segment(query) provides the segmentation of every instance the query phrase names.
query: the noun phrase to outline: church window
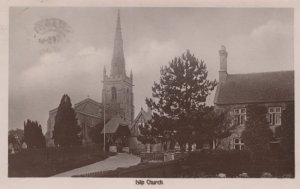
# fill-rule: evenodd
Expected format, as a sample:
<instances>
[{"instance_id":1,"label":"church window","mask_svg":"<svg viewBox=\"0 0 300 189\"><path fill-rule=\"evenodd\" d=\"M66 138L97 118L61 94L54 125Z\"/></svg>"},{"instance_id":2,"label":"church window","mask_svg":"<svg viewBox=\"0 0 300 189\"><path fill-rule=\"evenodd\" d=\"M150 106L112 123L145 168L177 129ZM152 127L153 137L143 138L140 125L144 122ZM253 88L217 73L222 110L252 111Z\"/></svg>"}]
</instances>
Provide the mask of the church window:
<instances>
[{"instance_id":1,"label":"church window","mask_svg":"<svg viewBox=\"0 0 300 189\"><path fill-rule=\"evenodd\" d=\"M128 104L129 102L129 89L127 87L127 93L126 98L127 96L126 100Z\"/></svg>"},{"instance_id":2,"label":"church window","mask_svg":"<svg viewBox=\"0 0 300 189\"><path fill-rule=\"evenodd\" d=\"M246 119L246 108L240 108L238 109L234 109L233 113L234 119L234 124L237 125L245 125Z\"/></svg>"},{"instance_id":3,"label":"church window","mask_svg":"<svg viewBox=\"0 0 300 189\"><path fill-rule=\"evenodd\" d=\"M111 88L112 100L116 100L117 98L117 92L115 87L113 87Z\"/></svg>"},{"instance_id":4,"label":"church window","mask_svg":"<svg viewBox=\"0 0 300 189\"><path fill-rule=\"evenodd\" d=\"M276 125L281 125L281 107L269 107L268 109L268 113L267 118L269 125L273 125L278 126Z\"/></svg>"}]
</instances>

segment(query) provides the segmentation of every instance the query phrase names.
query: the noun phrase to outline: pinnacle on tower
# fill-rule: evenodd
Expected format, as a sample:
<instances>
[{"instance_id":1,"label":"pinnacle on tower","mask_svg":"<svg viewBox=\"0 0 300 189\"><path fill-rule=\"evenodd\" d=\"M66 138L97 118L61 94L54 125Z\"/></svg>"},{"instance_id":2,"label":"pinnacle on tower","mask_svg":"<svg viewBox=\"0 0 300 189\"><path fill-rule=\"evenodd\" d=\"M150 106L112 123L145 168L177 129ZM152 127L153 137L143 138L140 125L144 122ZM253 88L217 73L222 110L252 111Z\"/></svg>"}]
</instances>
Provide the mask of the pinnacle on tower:
<instances>
[{"instance_id":1,"label":"pinnacle on tower","mask_svg":"<svg viewBox=\"0 0 300 189\"><path fill-rule=\"evenodd\" d=\"M114 44L113 55L111 65L111 74L109 74L113 77L121 77L126 75L125 66L125 61L123 48L123 44L121 28L120 13L118 9L117 22L115 34Z\"/></svg>"},{"instance_id":2,"label":"pinnacle on tower","mask_svg":"<svg viewBox=\"0 0 300 189\"><path fill-rule=\"evenodd\" d=\"M103 72L103 78L105 78L106 74L106 67L104 65Z\"/></svg>"}]
</instances>

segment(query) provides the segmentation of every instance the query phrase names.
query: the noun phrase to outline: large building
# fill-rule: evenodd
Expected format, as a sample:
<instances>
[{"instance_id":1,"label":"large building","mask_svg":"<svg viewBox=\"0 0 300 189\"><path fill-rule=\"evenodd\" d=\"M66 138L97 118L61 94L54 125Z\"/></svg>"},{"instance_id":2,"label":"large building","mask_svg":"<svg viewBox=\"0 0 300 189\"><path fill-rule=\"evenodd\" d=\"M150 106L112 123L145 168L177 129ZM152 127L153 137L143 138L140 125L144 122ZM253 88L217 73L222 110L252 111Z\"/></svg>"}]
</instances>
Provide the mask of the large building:
<instances>
[{"instance_id":1,"label":"large building","mask_svg":"<svg viewBox=\"0 0 300 189\"><path fill-rule=\"evenodd\" d=\"M110 107L112 115L120 115L124 118L131 123L133 121L134 117L133 92L133 76L131 71L130 73L130 77L126 76L125 61L123 47L123 43L121 30L120 15L118 11L117 22L112 61L111 66L110 75L108 76L104 67L103 79L102 102L104 104L108 107Z\"/></svg>"},{"instance_id":2,"label":"large building","mask_svg":"<svg viewBox=\"0 0 300 189\"><path fill-rule=\"evenodd\" d=\"M105 110L106 119L110 119L114 117L119 117L127 123L130 124L133 122L134 116L133 93L133 75L131 71L129 78L126 74L125 61L123 47L123 42L122 37L120 15L118 11L117 19L117 23L116 27L114 44L113 53L111 65L110 75L107 75L105 67L104 66L103 76L102 103L96 101L88 98L74 105L74 110L75 110L78 123L81 128L81 134L83 138L83 143L88 143L92 142L89 136L89 132L91 127L93 127L100 122L103 121L104 113L103 109L105 103ZM54 144L53 139L52 139L56 113L57 113L57 108L49 111L49 117L47 122L47 126L46 139L47 146L53 146Z\"/></svg>"},{"instance_id":3,"label":"large building","mask_svg":"<svg viewBox=\"0 0 300 189\"><path fill-rule=\"evenodd\" d=\"M77 121L81 128L81 134L83 138L83 143L90 143L91 139L89 135L90 128L103 121L103 108L102 104L96 101L89 98L87 98L80 102L75 104L74 107L76 114ZM55 117L57 113L58 108L49 111L49 117L47 123L47 131L45 136L46 138L46 145L49 146L54 146L54 142L52 138L55 121Z\"/></svg>"},{"instance_id":4,"label":"large building","mask_svg":"<svg viewBox=\"0 0 300 189\"><path fill-rule=\"evenodd\" d=\"M244 148L244 143L241 137L241 134L245 127L245 124L247 112L247 106L251 104L255 104L266 107L268 111L267 118L270 128L273 132L274 136L274 140L271 146L277 146L279 142L276 131L281 125L281 115L283 111L289 103L294 104L294 71L282 71L258 73L240 74L229 74L227 71L227 58L228 54L225 47L223 45L219 51L220 59L219 81L215 95L214 102L216 111L225 111L232 121L232 124L238 125L237 126L234 133L229 137L223 140L219 148L228 149L238 149L240 150Z\"/></svg>"}]
</instances>

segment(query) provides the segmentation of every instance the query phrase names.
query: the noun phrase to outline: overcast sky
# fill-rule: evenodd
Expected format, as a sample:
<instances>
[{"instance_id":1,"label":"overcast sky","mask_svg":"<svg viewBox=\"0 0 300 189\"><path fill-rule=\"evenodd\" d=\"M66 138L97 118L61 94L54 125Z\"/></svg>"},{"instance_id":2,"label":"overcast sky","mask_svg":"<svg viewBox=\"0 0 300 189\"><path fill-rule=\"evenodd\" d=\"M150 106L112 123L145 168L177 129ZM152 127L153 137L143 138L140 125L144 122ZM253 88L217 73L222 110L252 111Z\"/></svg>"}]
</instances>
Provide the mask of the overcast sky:
<instances>
[{"instance_id":1,"label":"overcast sky","mask_svg":"<svg viewBox=\"0 0 300 189\"><path fill-rule=\"evenodd\" d=\"M198 59L202 59L206 63L210 79L218 79L219 59L218 51L221 45L225 45L228 52L228 73L264 72L268 71L289 70L294 69L293 54L293 9L274 9L258 8L254 9L210 8L120 8L121 20L127 75L132 68L134 79L134 96L135 114L137 114L141 107L145 107L145 98L151 96L151 88L154 81L159 79L161 66L165 65L176 56L180 55L188 48ZM102 71L105 64L109 74L117 12L117 8L10 8L9 55L9 128L23 128L23 122L27 119L36 120L41 123L45 133L49 110L57 107L63 94L68 94L74 104L88 97L100 102L102 86ZM46 35L38 33L34 30L38 22L50 18L57 18L66 22L70 32L65 32L62 39L54 45L48 45L38 41ZM212 102L213 94L207 101ZM56 34L48 33L50 36Z\"/></svg>"}]
</instances>

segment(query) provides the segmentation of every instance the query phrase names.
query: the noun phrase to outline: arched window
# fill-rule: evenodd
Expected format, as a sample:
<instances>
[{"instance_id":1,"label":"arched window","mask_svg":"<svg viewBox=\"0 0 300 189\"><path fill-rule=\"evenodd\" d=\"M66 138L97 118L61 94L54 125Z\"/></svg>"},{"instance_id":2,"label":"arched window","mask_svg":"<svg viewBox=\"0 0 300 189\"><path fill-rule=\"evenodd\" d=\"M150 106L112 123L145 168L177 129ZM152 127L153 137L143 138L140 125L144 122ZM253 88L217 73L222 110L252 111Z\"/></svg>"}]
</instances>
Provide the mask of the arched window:
<instances>
[{"instance_id":1,"label":"arched window","mask_svg":"<svg viewBox=\"0 0 300 189\"><path fill-rule=\"evenodd\" d=\"M112 100L116 100L117 98L117 92L115 87L113 87L111 88Z\"/></svg>"},{"instance_id":2,"label":"arched window","mask_svg":"<svg viewBox=\"0 0 300 189\"><path fill-rule=\"evenodd\" d=\"M127 93L126 98L128 104L129 102L129 97L130 99L129 90L127 87Z\"/></svg>"}]
</instances>

